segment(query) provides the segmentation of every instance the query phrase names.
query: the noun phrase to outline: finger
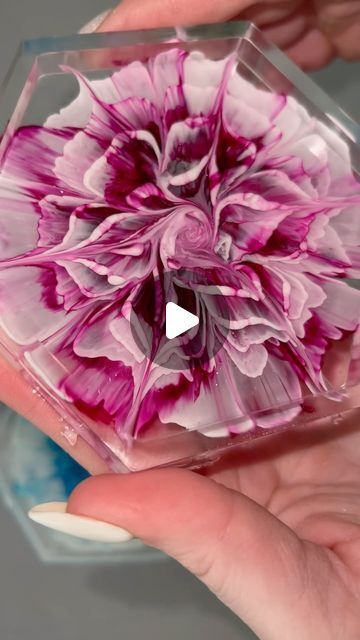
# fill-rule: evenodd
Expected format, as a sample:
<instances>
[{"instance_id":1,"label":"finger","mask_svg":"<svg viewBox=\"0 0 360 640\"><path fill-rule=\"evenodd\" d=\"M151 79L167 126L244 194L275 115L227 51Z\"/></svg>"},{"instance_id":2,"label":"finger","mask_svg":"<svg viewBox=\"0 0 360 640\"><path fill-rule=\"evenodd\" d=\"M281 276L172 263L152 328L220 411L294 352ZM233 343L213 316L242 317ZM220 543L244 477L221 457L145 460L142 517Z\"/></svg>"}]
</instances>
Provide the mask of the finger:
<instances>
[{"instance_id":1,"label":"finger","mask_svg":"<svg viewBox=\"0 0 360 640\"><path fill-rule=\"evenodd\" d=\"M111 10L106 10L96 16L86 23L79 31L80 34L89 34L94 32L98 29L108 16L111 12Z\"/></svg>"},{"instance_id":2,"label":"finger","mask_svg":"<svg viewBox=\"0 0 360 640\"><path fill-rule=\"evenodd\" d=\"M243 13L243 19L256 23L259 28L261 28L283 22L286 20L291 20L294 15L298 13L305 15L302 5L302 0L286 0L286 3L282 0L277 2L273 0L270 3L268 0L264 2L257 2Z\"/></svg>"},{"instance_id":3,"label":"finger","mask_svg":"<svg viewBox=\"0 0 360 640\"><path fill-rule=\"evenodd\" d=\"M338 34L334 36L332 40L339 56L340 56L346 60L352 61L360 59L360 16L354 24L348 26Z\"/></svg>"},{"instance_id":4,"label":"finger","mask_svg":"<svg viewBox=\"0 0 360 640\"><path fill-rule=\"evenodd\" d=\"M321 30L334 45L338 55L349 60L357 60L360 56L360 4L359 0L348 2L321 0L315 0L315 8L319 17L319 27Z\"/></svg>"},{"instance_id":5,"label":"finger","mask_svg":"<svg viewBox=\"0 0 360 640\"><path fill-rule=\"evenodd\" d=\"M299 12L287 19L270 25L264 25L263 30L266 37L273 43L280 48L283 49L292 45L302 37L308 28L306 16Z\"/></svg>"},{"instance_id":6,"label":"finger","mask_svg":"<svg viewBox=\"0 0 360 640\"><path fill-rule=\"evenodd\" d=\"M210 479L185 470L167 469L120 476L108 475L91 478L80 484L70 498L67 509L70 514L101 520L123 528L152 546L159 548L177 560L197 576L263 638L284 638L283 628L286 628L286 638L299 638L294 612L298 621L306 614L307 599L303 597L304 585L308 583L307 568L316 565L315 561L304 562L308 550L293 532L264 509L243 495L219 485ZM317 567L326 578L326 567L320 567L317 561Z\"/></svg>"},{"instance_id":7,"label":"finger","mask_svg":"<svg viewBox=\"0 0 360 640\"><path fill-rule=\"evenodd\" d=\"M301 4L297 1L266 3L256 4L244 12L243 18L255 23L263 32L265 36L279 48L283 48L291 46L304 34L308 27L308 17Z\"/></svg>"},{"instance_id":8,"label":"finger","mask_svg":"<svg viewBox=\"0 0 360 640\"><path fill-rule=\"evenodd\" d=\"M319 30L314 28L315 29L309 29L296 43L285 50L285 53L297 64L305 70L316 70L328 64L335 55L335 51L333 46L329 41Z\"/></svg>"},{"instance_id":9,"label":"finger","mask_svg":"<svg viewBox=\"0 0 360 640\"><path fill-rule=\"evenodd\" d=\"M125 0L110 13L99 28L100 31L107 31L126 30L146 28L178 26L185 26L203 23L211 23L229 20L253 4L255 0L229 0L224 3L220 3L216 0L209 0L205 2L195 2L191 0Z\"/></svg>"}]
</instances>

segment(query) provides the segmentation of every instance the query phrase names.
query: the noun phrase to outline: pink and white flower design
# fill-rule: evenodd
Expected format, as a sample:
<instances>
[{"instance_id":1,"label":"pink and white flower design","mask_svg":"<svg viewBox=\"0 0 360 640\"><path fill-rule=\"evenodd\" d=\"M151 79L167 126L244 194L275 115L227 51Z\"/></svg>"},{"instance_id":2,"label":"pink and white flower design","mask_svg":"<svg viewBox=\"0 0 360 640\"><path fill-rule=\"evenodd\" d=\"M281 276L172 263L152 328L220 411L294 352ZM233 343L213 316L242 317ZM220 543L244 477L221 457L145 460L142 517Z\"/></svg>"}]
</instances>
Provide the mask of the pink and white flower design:
<instances>
[{"instance_id":1,"label":"pink and white flower design","mask_svg":"<svg viewBox=\"0 0 360 640\"><path fill-rule=\"evenodd\" d=\"M174 47L145 62L130 63L105 80L89 81L77 73L81 93L75 101L41 126L25 127L15 133L0 171L0 305L2 330L18 345L28 365L60 398L120 433L136 435L153 420L193 428L244 416L237 429L275 426L298 414L304 394L331 390L332 381L324 373L324 361L329 347L356 332L360 317L360 291L348 285L347 278L360 278L360 185L352 173L348 147L339 136L309 114L295 99L257 88L239 75L235 57L213 61L196 52L188 53ZM173 269L211 271L233 314L222 350L203 368L190 361L186 370L176 371L148 362L136 345L130 327L130 311L145 285ZM221 332L221 312L208 291L202 291L207 313L215 321L207 329Z\"/></svg>"}]
</instances>

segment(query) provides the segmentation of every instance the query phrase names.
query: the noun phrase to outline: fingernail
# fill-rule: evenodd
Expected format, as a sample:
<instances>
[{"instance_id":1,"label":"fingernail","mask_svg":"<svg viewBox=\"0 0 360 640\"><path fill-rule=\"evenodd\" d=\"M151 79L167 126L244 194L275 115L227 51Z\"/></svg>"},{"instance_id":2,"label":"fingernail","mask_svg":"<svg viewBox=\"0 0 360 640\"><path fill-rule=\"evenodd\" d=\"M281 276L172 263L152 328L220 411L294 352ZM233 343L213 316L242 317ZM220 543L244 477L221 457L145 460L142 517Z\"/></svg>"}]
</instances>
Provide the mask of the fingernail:
<instances>
[{"instance_id":1,"label":"fingernail","mask_svg":"<svg viewBox=\"0 0 360 640\"><path fill-rule=\"evenodd\" d=\"M37 523L57 531L83 539L100 542L115 543L122 543L128 541L134 537L128 531L109 523L91 518L72 514L66 512L67 502L51 502L37 505L31 509L28 513L29 518Z\"/></svg>"},{"instance_id":2,"label":"fingernail","mask_svg":"<svg viewBox=\"0 0 360 640\"><path fill-rule=\"evenodd\" d=\"M113 10L111 9L105 11L98 15L86 24L79 32L81 34L89 34L94 32L100 27L110 14Z\"/></svg>"}]
</instances>

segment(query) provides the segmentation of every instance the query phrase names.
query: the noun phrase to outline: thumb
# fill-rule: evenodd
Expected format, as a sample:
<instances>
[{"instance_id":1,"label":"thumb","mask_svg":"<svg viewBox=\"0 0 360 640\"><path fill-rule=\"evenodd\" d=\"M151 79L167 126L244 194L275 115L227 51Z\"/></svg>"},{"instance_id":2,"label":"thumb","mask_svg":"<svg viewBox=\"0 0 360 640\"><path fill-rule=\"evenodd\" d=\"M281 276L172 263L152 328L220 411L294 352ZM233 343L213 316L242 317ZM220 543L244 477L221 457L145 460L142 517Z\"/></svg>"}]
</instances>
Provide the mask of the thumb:
<instances>
[{"instance_id":1,"label":"thumb","mask_svg":"<svg viewBox=\"0 0 360 640\"><path fill-rule=\"evenodd\" d=\"M71 496L68 505L68 512L101 520L120 526L150 545L160 549L177 560L199 578L227 605L245 621L262 639L303 638L303 627L299 629L293 616L296 610L298 624L309 612L298 609L306 606L304 598L305 569L308 563L304 562L305 546L292 531L264 509L243 495L219 485L210 479L185 470L165 469L125 475L106 475L89 478L79 485Z\"/></svg>"},{"instance_id":2,"label":"thumb","mask_svg":"<svg viewBox=\"0 0 360 640\"><path fill-rule=\"evenodd\" d=\"M106 18L97 30L104 31L127 30L158 27L185 26L203 23L212 23L230 20L253 4L253 0L229 0L224 3L220 3L216 0L210 0L198 3L190 0L148 0L123 0Z\"/></svg>"}]
</instances>

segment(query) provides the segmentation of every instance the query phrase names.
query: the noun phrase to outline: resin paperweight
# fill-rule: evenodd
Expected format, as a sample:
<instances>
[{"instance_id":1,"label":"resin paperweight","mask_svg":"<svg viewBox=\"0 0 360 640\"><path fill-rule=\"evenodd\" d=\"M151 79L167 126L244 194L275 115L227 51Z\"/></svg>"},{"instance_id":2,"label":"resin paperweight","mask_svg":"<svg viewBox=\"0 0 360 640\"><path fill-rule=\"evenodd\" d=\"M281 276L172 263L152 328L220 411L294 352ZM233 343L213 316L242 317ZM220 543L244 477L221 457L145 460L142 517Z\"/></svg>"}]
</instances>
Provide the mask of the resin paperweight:
<instances>
[{"instance_id":1,"label":"resin paperweight","mask_svg":"<svg viewBox=\"0 0 360 640\"><path fill-rule=\"evenodd\" d=\"M72 432L81 434L115 471L137 470L173 464L197 467L254 437L328 418L360 405L360 235L359 126L248 22L186 29L91 35L24 43L6 83L1 102L3 136L0 149L0 321L3 354L40 391Z\"/></svg>"}]
</instances>

